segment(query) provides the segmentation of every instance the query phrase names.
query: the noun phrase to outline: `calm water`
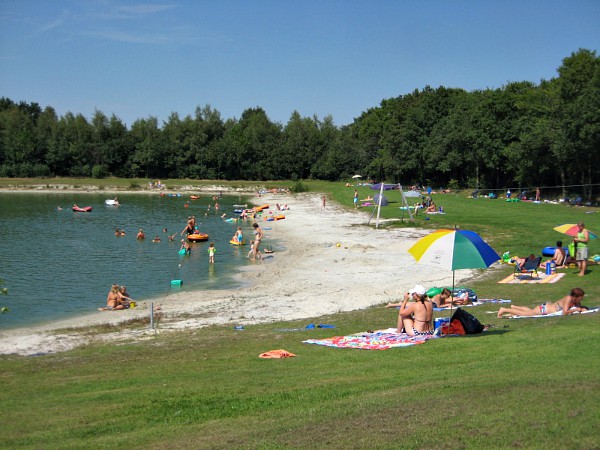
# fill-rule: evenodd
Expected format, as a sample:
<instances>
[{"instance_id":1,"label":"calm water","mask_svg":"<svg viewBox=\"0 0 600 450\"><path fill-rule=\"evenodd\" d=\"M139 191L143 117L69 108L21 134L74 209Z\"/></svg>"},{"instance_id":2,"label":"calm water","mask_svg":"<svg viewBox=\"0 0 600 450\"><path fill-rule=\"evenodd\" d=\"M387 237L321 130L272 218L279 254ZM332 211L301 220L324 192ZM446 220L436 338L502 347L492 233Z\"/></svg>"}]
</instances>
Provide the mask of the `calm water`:
<instances>
[{"instance_id":1,"label":"calm water","mask_svg":"<svg viewBox=\"0 0 600 450\"><path fill-rule=\"evenodd\" d=\"M104 305L111 284L127 285L129 294L135 299L163 298L173 291L232 288L238 285L233 278L239 267L253 263L245 259L250 246L236 247L228 244L238 224L225 222L219 214L233 215L233 205L247 202L238 196L224 197L219 200L221 211L215 215L211 196L205 194L192 202L187 195L180 197L126 194L119 195L120 207L104 206L104 200L112 197L107 194L41 194L0 193L0 277L9 291L9 296L0 296L0 306L8 306L11 313L0 315L0 328L5 329L31 325L91 312ZM179 256L180 232L184 229L188 215L196 215L199 230L210 235L209 242L193 243L191 256ZM208 265L207 247L213 241L217 250L215 265ZM70 211L74 204L93 207L92 213L77 213ZM135 240L139 227L144 229L146 236L144 241ZM242 224L244 235L250 238L251 222ZM127 236L116 238L114 233L116 227L125 229ZM183 279L182 287L171 286L171 279ZM168 235L177 232L176 241L168 242ZM161 236L161 243L150 242L155 235ZM206 215L209 203L212 211Z\"/></svg>"}]
</instances>

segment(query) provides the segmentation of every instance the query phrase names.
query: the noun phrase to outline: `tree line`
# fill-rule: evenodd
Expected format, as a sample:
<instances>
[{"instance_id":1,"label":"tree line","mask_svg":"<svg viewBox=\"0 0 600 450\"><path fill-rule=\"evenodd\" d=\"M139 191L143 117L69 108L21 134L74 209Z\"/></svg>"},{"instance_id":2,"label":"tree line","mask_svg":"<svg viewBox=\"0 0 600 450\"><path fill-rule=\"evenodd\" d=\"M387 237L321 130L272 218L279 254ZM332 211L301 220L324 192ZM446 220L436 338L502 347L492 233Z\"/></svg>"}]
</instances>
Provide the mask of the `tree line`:
<instances>
[{"instance_id":1,"label":"tree line","mask_svg":"<svg viewBox=\"0 0 600 450\"><path fill-rule=\"evenodd\" d=\"M261 107L245 109L239 118L223 119L218 111L210 106L197 107L194 115L182 118L174 112L161 125L156 117L138 119L128 128L118 117L96 110L90 120L82 115L69 112L60 118L52 107L41 108L37 103L16 102L7 98L0 98L0 177L129 177L249 180L343 180L357 174L388 182L458 188L500 189L504 187L559 186L580 186L584 198L591 198L593 185L599 180L600 118L600 63L595 51L580 49L562 60L557 77L535 83L529 81L511 82L500 88L467 92L462 89L428 86L405 95L383 100L379 106L365 111L350 124L338 128L331 117L303 117L295 110L285 125L271 121Z\"/></svg>"}]
</instances>

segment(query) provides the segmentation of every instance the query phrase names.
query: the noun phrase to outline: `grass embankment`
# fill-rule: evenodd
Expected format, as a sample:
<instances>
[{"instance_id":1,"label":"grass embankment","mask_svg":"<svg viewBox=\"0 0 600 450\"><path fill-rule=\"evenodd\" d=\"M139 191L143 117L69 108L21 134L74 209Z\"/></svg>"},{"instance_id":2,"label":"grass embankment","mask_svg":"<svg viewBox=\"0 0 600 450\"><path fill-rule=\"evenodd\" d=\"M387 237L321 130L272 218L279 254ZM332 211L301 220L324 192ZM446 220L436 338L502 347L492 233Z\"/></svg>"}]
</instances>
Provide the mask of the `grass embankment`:
<instances>
[{"instance_id":1,"label":"grass embankment","mask_svg":"<svg viewBox=\"0 0 600 450\"><path fill-rule=\"evenodd\" d=\"M543 319L501 320L491 313L498 305L468 310L493 328L482 335L435 340L419 346L383 351L340 350L302 344L307 337L323 337L392 326L395 322L395 311L376 308L311 319L312 323L334 323L338 328L291 332L279 330L304 327L309 321L251 326L240 332L224 326L159 335L149 341L132 342L124 345L96 345L58 354L35 357L0 356L0 408L3 426L0 442L1 448L404 448L599 448L597 426L600 420L600 314ZM507 203L502 200L470 199L460 194L433 196L448 214L415 218L415 225L433 228L456 225L477 231L499 252L524 255L552 244L562 236L552 230L555 225L584 219L591 230L600 231L600 215L593 209L544 204ZM512 272L512 266L482 272L482 276L467 284L482 297L511 298L515 304L530 306L547 299L558 299L576 285L586 290L585 304L600 306L600 266L591 266L586 277L577 277L575 269L566 269L566 277L554 284L497 285L497 281ZM353 189L326 183L306 183L307 187L351 207ZM257 354L281 347L299 356L283 360L260 360ZM382 210L382 218L400 218L398 193L387 192L391 204ZM600 241L591 243L591 254L600 253ZM361 198L372 191L360 187Z\"/></svg>"}]
</instances>

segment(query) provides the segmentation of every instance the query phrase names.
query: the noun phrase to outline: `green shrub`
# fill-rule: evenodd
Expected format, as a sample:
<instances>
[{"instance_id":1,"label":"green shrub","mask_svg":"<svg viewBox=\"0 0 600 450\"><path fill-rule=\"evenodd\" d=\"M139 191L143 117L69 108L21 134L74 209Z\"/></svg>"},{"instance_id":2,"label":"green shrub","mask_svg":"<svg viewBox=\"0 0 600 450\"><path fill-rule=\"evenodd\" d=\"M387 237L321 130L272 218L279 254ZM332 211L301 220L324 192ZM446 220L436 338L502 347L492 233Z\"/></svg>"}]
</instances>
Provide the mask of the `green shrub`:
<instances>
[{"instance_id":1,"label":"green shrub","mask_svg":"<svg viewBox=\"0 0 600 450\"><path fill-rule=\"evenodd\" d=\"M308 188L303 184L301 180L298 180L292 185L291 190L294 193L298 193L307 192L308 190Z\"/></svg>"},{"instance_id":2,"label":"green shrub","mask_svg":"<svg viewBox=\"0 0 600 450\"><path fill-rule=\"evenodd\" d=\"M107 171L105 166L103 165L94 165L91 172L92 174L92 178L99 179L105 178L107 175Z\"/></svg>"}]
</instances>

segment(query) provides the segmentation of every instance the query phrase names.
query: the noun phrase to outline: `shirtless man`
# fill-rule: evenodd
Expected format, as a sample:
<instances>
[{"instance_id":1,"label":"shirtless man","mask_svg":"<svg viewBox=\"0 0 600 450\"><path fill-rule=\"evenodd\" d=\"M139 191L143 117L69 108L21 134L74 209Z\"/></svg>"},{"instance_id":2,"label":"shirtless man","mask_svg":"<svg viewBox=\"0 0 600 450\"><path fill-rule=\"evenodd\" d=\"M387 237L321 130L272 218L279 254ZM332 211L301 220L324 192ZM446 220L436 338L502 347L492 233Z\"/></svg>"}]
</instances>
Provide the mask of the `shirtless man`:
<instances>
[{"instance_id":1,"label":"shirtless man","mask_svg":"<svg viewBox=\"0 0 600 450\"><path fill-rule=\"evenodd\" d=\"M507 314L513 316L525 316L546 315L558 312L562 312L562 315L568 315L577 312L581 312L588 309L580 304L585 294L583 290L577 287L572 289L569 295L567 295L558 301L556 302L546 302L533 308L512 305L508 308L503 307L498 310L498 318L503 318L504 314Z\"/></svg>"}]
</instances>

